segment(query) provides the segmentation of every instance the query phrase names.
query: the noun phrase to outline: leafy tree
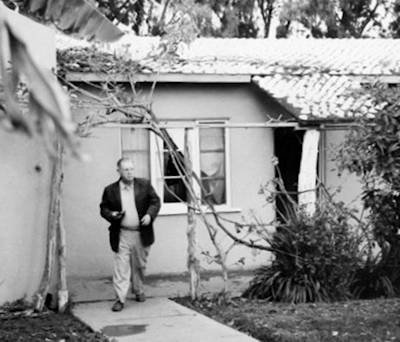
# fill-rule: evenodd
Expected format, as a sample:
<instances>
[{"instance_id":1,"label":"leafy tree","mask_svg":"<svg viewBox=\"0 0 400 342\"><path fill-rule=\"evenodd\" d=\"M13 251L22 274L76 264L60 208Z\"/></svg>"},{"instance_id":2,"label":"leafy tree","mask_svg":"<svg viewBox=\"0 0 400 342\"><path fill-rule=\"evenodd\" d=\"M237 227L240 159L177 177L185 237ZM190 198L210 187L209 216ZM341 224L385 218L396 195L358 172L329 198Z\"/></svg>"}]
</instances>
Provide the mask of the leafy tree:
<instances>
[{"instance_id":1,"label":"leafy tree","mask_svg":"<svg viewBox=\"0 0 400 342\"><path fill-rule=\"evenodd\" d=\"M264 24L264 37L269 37L270 33L270 29L273 16L275 13L276 5L277 1L275 0L257 0L257 2Z\"/></svg>"},{"instance_id":2,"label":"leafy tree","mask_svg":"<svg viewBox=\"0 0 400 342\"><path fill-rule=\"evenodd\" d=\"M400 0L395 0L394 4L393 5L393 12L394 20L390 23L389 28L391 34L393 38L399 38L400 36Z\"/></svg>"},{"instance_id":3,"label":"leafy tree","mask_svg":"<svg viewBox=\"0 0 400 342\"><path fill-rule=\"evenodd\" d=\"M256 4L256 0L246 0L220 1L214 0L212 1L207 1L214 13L218 16L221 26L217 33L217 35L224 37L256 37L258 32L257 26L254 20L254 9Z\"/></svg>"},{"instance_id":4,"label":"leafy tree","mask_svg":"<svg viewBox=\"0 0 400 342\"><path fill-rule=\"evenodd\" d=\"M131 27L132 30L138 34L149 34L155 36L162 36L168 33L168 26L174 23L177 16L181 16L183 12L191 17L192 22L197 25L198 29L202 36L208 36L213 35L211 19L211 8L206 4L192 0L185 1L181 0L176 1L166 0L96 0L99 9L107 18L116 23L121 23Z\"/></svg>"},{"instance_id":5,"label":"leafy tree","mask_svg":"<svg viewBox=\"0 0 400 342\"><path fill-rule=\"evenodd\" d=\"M173 17L176 12L181 10L182 6L190 7L190 11L194 21L198 25L199 35L204 36L233 37L255 37L259 34L260 28L260 21L255 14L257 9L261 15L261 20L264 26L263 36L268 37L271 23L277 0L227 0L223 1L213 0L190 0L186 1L182 0L177 1L163 0L152 1L148 0L95 0L99 8L109 19L115 22L120 22L129 26L137 33L140 34L140 25L146 25L148 33L155 35L163 35L165 32L165 27L168 17ZM216 25L213 21L213 17L219 21L219 25Z\"/></svg>"},{"instance_id":6,"label":"leafy tree","mask_svg":"<svg viewBox=\"0 0 400 342\"><path fill-rule=\"evenodd\" d=\"M337 1L333 0L286 0L283 4L282 10L280 16L281 25L278 30L281 36L287 36L291 23L296 22L302 24L305 28L309 30L312 37L319 38L329 37L330 38L339 38L350 37L359 38L364 36L368 27L373 26L382 27L382 17L381 12L385 12L389 9L391 2L387 0L341 0Z\"/></svg>"},{"instance_id":7,"label":"leafy tree","mask_svg":"<svg viewBox=\"0 0 400 342\"><path fill-rule=\"evenodd\" d=\"M372 97L379 110L371 117L360 116L357 121L358 125L351 130L339 152L340 169L355 173L360 177L363 188L363 197L364 205L369 211L369 220L373 227L374 237L381 250L380 267L389 278L396 290L400 290L400 237L399 232L400 224L400 111L399 90L395 87L388 88L382 85L372 86L371 93Z\"/></svg>"},{"instance_id":8,"label":"leafy tree","mask_svg":"<svg viewBox=\"0 0 400 342\"><path fill-rule=\"evenodd\" d=\"M132 27L133 30L137 33L139 33L139 28L145 19L145 0L96 0L99 9L106 17L112 21L116 21Z\"/></svg>"}]
</instances>

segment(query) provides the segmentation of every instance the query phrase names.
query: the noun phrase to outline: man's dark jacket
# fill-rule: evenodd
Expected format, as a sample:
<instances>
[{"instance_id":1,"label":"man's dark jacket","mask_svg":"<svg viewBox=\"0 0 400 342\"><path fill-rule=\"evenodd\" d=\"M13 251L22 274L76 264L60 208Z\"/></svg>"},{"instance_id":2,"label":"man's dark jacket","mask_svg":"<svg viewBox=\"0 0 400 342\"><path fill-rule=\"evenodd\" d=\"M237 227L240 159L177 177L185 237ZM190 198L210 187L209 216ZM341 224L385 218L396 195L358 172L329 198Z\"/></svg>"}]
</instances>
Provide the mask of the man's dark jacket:
<instances>
[{"instance_id":1,"label":"man's dark jacket","mask_svg":"<svg viewBox=\"0 0 400 342\"><path fill-rule=\"evenodd\" d=\"M139 218L139 222L146 214L149 214L151 218L151 223L148 225L139 227L142 244L147 247L154 243L154 236L153 223L160 209L160 199L148 180L141 178L134 178L134 190L136 206ZM116 219L110 214L114 211L120 212L122 208L119 181L118 181L107 186L104 190L100 207L100 213L102 217L112 224L109 228L110 236L110 242L111 248L114 252L118 252L120 231L121 227L120 226L121 219Z\"/></svg>"}]
</instances>

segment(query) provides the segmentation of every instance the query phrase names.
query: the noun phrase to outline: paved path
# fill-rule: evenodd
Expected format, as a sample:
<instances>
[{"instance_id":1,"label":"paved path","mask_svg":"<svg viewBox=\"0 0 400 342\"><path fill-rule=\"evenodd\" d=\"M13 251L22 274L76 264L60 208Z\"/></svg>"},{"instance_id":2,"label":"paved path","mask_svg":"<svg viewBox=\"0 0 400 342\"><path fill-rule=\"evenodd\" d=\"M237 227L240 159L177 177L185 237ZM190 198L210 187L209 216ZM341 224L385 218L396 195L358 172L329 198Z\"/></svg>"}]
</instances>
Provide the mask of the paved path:
<instances>
[{"instance_id":1,"label":"paved path","mask_svg":"<svg viewBox=\"0 0 400 342\"><path fill-rule=\"evenodd\" d=\"M126 342L130 341L141 342L210 342L218 341L241 342L255 342L258 341L227 326L221 324L176 303L166 298L149 298L143 303L138 303L134 301L128 301L124 309L120 312L116 313L111 311L112 302L82 303L75 306L73 311L76 316L95 330L103 332L106 335L113 338L117 341Z\"/></svg>"}]
</instances>

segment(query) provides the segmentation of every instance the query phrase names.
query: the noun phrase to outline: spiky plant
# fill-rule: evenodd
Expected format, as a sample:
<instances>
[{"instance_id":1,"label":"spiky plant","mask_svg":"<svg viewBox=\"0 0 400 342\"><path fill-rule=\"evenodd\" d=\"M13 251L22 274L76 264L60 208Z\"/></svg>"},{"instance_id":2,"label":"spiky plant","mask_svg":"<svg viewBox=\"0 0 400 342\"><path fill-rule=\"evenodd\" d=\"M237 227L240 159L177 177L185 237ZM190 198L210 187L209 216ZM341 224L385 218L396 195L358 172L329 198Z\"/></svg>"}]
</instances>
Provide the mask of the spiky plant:
<instances>
[{"instance_id":1,"label":"spiky plant","mask_svg":"<svg viewBox=\"0 0 400 342\"><path fill-rule=\"evenodd\" d=\"M284 224L279 225L267 242L275 258L270 265L261 267L257 272L249 287L245 292L244 296L294 303L337 300L351 297L350 288L354 278L354 274L361 262L359 255L359 239L349 223L349 216L342 204L334 204L328 200L320 203L314 215L310 216L299 208L287 211L291 213Z\"/></svg>"}]
</instances>

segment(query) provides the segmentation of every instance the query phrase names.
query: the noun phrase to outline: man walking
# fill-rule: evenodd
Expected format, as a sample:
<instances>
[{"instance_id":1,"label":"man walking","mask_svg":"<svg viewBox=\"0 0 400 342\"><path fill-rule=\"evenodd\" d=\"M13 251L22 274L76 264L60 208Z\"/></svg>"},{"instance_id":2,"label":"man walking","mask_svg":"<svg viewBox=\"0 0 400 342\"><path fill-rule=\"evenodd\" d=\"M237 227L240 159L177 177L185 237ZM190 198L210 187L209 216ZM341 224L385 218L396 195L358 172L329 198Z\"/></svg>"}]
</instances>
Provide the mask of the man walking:
<instances>
[{"instance_id":1,"label":"man walking","mask_svg":"<svg viewBox=\"0 0 400 342\"><path fill-rule=\"evenodd\" d=\"M132 160L128 158L121 158L117 163L117 170L120 176L118 181L107 186L104 190L100 207L101 216L111 223L109 229L111 249L114 253L113 287L116 293L117 299L112 307L112 311L121 311L124 306L130 283L132 283L132 291L136 296L136 300L140 302L145 301L144 284L144 274L149 250L154 241L153 223L160 209L160 200L153 188L148 180L134 177L134 165Z\"/></svg>"}]
</instances>

